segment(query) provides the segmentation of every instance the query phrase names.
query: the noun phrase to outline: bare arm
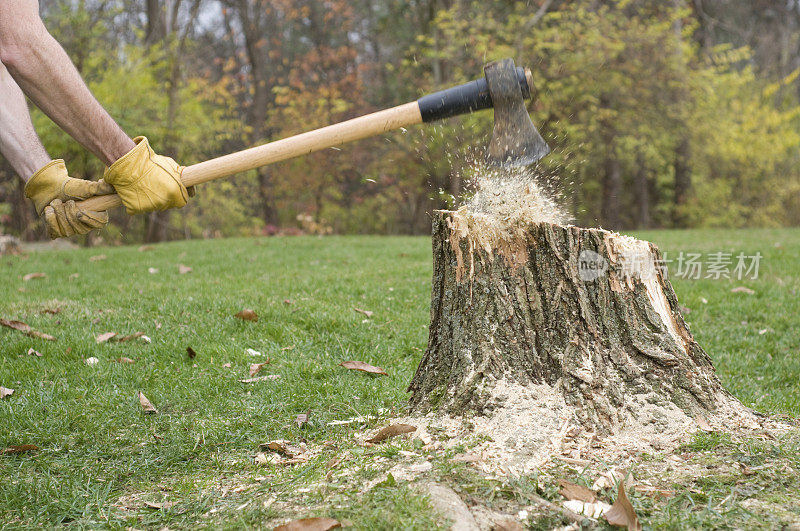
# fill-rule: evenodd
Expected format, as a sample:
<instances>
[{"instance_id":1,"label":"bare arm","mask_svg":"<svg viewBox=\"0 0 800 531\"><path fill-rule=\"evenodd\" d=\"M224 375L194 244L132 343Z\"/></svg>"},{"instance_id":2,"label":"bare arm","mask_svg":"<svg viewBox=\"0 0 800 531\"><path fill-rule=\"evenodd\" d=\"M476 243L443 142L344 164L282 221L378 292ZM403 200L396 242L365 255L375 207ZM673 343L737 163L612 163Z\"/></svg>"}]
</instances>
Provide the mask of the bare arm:
<instances>
[{"instance_id":1,"label":"bare arm","mask_svg":"<svg viewBox=\"0 0 800 531\"><path fill-rule=\"evenodd\" d=\"M109 166L136 146L122 130L93 96L63 49L47 31L39 16L38 0L1 0L0 5L0 59L16 82L30 99L67 133ZM0 105L6 106L6 102L0 101Z\"/></svg>"},{"instance_id":2,"label":"bare arm","mask_svg":"<svg viewBox=\"0 0 800 531\"><path fill-rule=\"evenodd\" d=\"M9 162L17 174L26 182L30 179L35 172L49 162L50 158L35 132L31 120L25 97L5 67L0 63L0 152Z\"/></svg>"}]
</instances>

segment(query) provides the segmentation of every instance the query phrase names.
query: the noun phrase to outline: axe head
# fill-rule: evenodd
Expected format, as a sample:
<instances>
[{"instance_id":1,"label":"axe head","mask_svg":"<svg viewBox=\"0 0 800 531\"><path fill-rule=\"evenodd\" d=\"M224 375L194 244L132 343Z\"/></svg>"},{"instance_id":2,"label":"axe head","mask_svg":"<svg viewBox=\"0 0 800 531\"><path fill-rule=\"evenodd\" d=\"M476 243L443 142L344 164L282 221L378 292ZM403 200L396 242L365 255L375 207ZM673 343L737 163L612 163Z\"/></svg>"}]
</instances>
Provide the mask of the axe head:
<instances>
[{"instance_id":1,"label":"axe head","mask_svg":"<svg viewBox=\"0 0 800 531\"><path fill-rule=\"evenodd\" d=\"M489 63L484 69L494 110L494 126L492 138L487 150L486 161L490 166L501 167L515 167L532 165L549 153L550 149L534 125L525 107L524 100L530 96L531 89L530 72L526 72L524 85L512 59L505 59L500 61Z\"/></svg>"}]
</instances>

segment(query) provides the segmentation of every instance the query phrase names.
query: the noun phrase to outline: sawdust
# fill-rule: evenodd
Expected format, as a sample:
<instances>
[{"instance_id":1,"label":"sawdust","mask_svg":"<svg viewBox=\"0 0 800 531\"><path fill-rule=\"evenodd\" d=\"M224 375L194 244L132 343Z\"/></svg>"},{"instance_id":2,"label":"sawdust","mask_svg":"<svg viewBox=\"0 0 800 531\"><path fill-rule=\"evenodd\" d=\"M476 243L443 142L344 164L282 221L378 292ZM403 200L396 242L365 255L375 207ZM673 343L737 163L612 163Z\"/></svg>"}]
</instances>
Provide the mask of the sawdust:
<instances>
[{"instance_id":1,"label":"sawdust","mask_svg":"<svg viewBox=\"0 0 800 531\"><path fill-rule=\"evenodd\" d=\"M791 426L756 415L732 397L722 392L717 398L718 409L707 418L692 418L672 403L655 403L646 395L631 396L625 409L619 416L625 420L611 430L611 434L604 437L583 428L578 421L576 408L567 404L558 385L532 384L524 386L500 379L491 392L498 405L488 415L465 418L433 413L422 417L407 417L394 421L418 426L414 437L433 447L452 448L464 445L470 448L466 461L473 461L485 474L516 477L537 472L555 459L583 466L614 463L619 466L626 466L639 460L643 454L670 453L689 440L694 433L712 428L717 431L753 436L763 435L774 437L792 430Z\"/></svg>"}]
</instances>

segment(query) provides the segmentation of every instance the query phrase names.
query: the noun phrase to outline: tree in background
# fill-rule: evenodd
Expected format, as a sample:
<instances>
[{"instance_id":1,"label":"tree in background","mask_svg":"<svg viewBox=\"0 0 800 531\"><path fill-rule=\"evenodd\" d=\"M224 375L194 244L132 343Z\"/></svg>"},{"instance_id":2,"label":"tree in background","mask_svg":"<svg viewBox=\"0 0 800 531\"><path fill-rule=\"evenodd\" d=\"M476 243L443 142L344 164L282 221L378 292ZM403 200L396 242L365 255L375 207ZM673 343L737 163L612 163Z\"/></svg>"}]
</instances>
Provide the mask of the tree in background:
<instances>
[{"instance_id":1,"label":"tree in background","mask_svg":"<svg viewBox=\"0 0 800 531\"><path fill-rule=\"evenodd\" d=\"M554 152L539 165L540 179L560 197L579 223L616 228L798 224L798 126L800 12L794 3L763 0L745 3L728 0L528 0L350 0L146 0L142 2L51 0L42 2L44 18L99 98L130 134L144 134L182 163L188 164L415 99L423 94L479 77L485 62L506 56L532 68L539 93L528 107ZM109 242L273 233L284 228L346 233L428 233L430 210L456 204L491 132L492 113L478 113L300 158L202 186L189 207L178 211L133 218L117 211L101 237ZM102 166L37 112L36 125L52 155L65 157L72 173L89 178L101 176ZM35 219L5 164L0 189L0 229L39 238L29 227Z\"/></svg>"}]
</instances>

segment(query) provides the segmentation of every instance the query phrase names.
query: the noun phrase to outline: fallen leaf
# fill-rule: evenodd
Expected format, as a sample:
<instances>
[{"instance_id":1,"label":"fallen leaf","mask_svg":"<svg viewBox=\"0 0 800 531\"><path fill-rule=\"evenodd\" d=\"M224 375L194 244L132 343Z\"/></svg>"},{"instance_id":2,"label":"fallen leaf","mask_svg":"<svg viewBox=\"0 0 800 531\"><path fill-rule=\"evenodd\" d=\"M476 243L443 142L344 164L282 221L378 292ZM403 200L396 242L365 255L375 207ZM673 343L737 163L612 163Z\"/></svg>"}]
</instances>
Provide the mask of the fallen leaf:
<instances>
[{"instance_id":1,"label":"fallen leaf","mask_svg":"<svg viewBox=\"0 0 800 531\"><path fill-rule=\"evenodd\" d=\"M56 341L56 338L47 334L35 330L25 323L18 321L13 321L0 318L0 325L17 330L22 332L30 337L39 338L51 341Z\"/></svg>"},{"instance_id":2,"label":"fallen leaf","mask_svg":"<svg viewBox=\"0 0 800 531\"><path fill-rule=\"evenodd\" d=\"M146 414L157 414L158 412L157 410L141 391L138 391L137 394L140 404L142 408Z\"/></svg>"},{"instance_id":3,"label":"fallen leaf","mask_svg":"<svg viewBox=\"0 0 800 531\"><path fill-rule=\"evenodd\" d=\"M339 364L347 369L360 371L372 374L388 375L382 368L378 367L359 361L346 361Z\"/></svg>"},{"instance_id":4,"label":"fallen leaf","mask_svg":"<svg viewBox=\"0 0 800 531\"><path fill-rule=\"evenodd\" d=\"M136 332L136 333L116 339L115 340L119 342L124 342L128 341L142 337L144 337L144 333L142 332Z\"/></svg>"},{"instance_id":5,"label":"fallen leaf","mask_svg":"<svg viewBox=\"0 0 800 531\"><path fill-rule=\"evenodd\" d=\"M134 364L135 362L134 360L126 357L120 357L113 361L117 363L128 364Z\"/></svg>"},{"instance_id":6,"label":"fallen leaf","mask_svg":"<svg viewBox=\"0 0 800 531\"><path fill-rule=\"evenodd\" d=\"M231 368L232 366L233 365L229 362L227 363L225 363L221 366L224 368Z\"/></svg>"},{"instance_id":7,"label":"fallen leaf","mask_svg":"<svg viewBox=\"0 0 800 531\"><path fill-rule=\"evenodd\" d=\"M149 508L159 510L168 509L174 506L177 502L156 502L144 501L145 505Z\"/></svg>"},{"instance_id":8,"label":"fallen leaf","mask_svg":"<svg viewBox=\"0 0 800 531\"><path fill-rule=\"evenodd\" d=\"M59 307L55 307L57 308L47 308L41 311L40 313L45 314L55 315L60 313L62 309Z\"/></svg>"},{"instance_id":9,"label":"fallen leaf","mask_svg":"<svg viewBox=\"0 0 800 531\"><path fill-rule=\"evenodd\" d=\"M371 318L374 314L374 312L357 308L354 308L353 307L354 311L364 314L367 318Z\"/></svg>"},{"instance_id":10,"label":"fallen leaf","mask_svg":"<svg viewBox=\"0 0 800 531\"><path fill-rule=\"evenodd\" d=\"M268 443L262 443L259 447L263 450L269 450L285 456L289 458L293 458L305 452L302 448L292 446L288 440L275 440Z\"/></svg>"},{"instance_id":11,"label":"fallen leaf","mask_svg":"<svg viewBox=\"0 0 800 531\"><path fill-rule=\"evenodd\" d=\"M108 257L104 254L99 255L91 256L89 259L90 261L95 262L104 260Z\"/></svg>"},{"instance_id":12,"label":"fallen leaf","mask_svg":"<svg viewBox=\"0 0 800 531\"><path fill-rule=\"evenodd\" d=\"M296 347L293 345L288 346L284 347L280 350L285 351L289 351L294 349Z\"/></svg>"},{"instance_id":13,"label":"fallen leaf","mask_svg":"<svg viewBox=\"0 0 800 531\"><path fill-rule=\"evenodd\" d=\"M699 428L703 431L708 432L712 432L714 431L712 427L708 422L706 418L701 415L698 415L695 420Z\"/></svg>"},{"instance_id":14,"label":"fallen leaf","mask_svg":"<svg viewBox=\"0 0 800 531\"><path fill-rule=\"evenodd\" d=\"M192 272L192 268L188 266L181 264L178 265L179 274L183 275Z\"/></svg>"},{"instance_id":15,"label":"fallen leaf","mask_svg":"<svg viewBox=\"0 0 800 531\"><path fill-rule=\"evenodd\" d=\"M13 445L6 448L1 451L0 450L0 454L5 454L9 455L25 453L33 451L38 451L39 447L35 445L27 444L25 445Z\"/></svg>"},{"instance_id":16,"label":"fallen leaf","mask_svg":"<svg viewBox=\"0 0 800 531\"><path fill-rule=\"evenodd\" d=\"M618 495L616 500L609 510L604 515L609 524L621 527L626 527L630 531L640 531L642 527L632 505L626 495L624 486L624 482L619 482Z\"/></svg>"},{"instance_id":17,"label":"fallen leaf","mask_svg":"<svg viewBox=\"0 0 800 531\"><path fill-rule=\"evenodd\" d=\"M117 333L113 332L107 332L102 334L101 334L96 337L96 343L98 344L106 342L117 335Z\"/></svg>"},{"instance_id":18,"label":"fallen leaf","mask_svg":"<svg viewBox=\"0 0 800 531\"><path fill-rule=\"evenodd\" d=\"M293 305L294 303L295 302L289 299L285 299L284 301L283 299L283 303L287 305Z\"/></svg>"},{"instance_id":19,"label":"fallen leaf","mask_svg":"<svg viewBox=\"0 0 800 531\"><path fill-rule=\"evenodd\" d=\"M99 359L95 357L91 357L84 360L84 363L90 366L93 366L99 363Z\"/></svg>"},{"instance_id":20,"label":"fallen leaf","mask_svg":"<svg viewBox=\"0 0 800 531\"><path fill-rule=\"evenodd\" d=\"M148 273L153 274L157 274L159 271L159 269L153 267L149 267L148 269Z\"/></svg>"},{"instance_id":21,"label":"fallen leaf","mask_svg":"<svg viewBox=\"0 0 800 531\"><path fill-rule=\"evenodd\" d=\"M253 383L263 381L272 380L276 380L280 378L280 375L267 375L263 376L245 379L240 379L239 382L242 383Z\"/></svg>"},{"instance_id":22,"label":"fallen leaf","mask_svg":"<svg viewBox=\"0 0 800 531\"><path fill-rule=\"evenodd\" d=\"M33 279L43 278L47 278L47 274L42 272L33 272L35 273L30 273L23 276L23 281L27 282Z\"/></svg>"},{"instance_id":23,"label":"fallen leaf","mask_svg":"<svg viewBox=\"0 0 800 531\"><path fill-rule=\"evenodd\" d=\"M598 500L595 492L588 488L560 478L558 482L560 488L559 493L568 500L578 500L587 503L592 503Z\"/></svg>"},{"instance_id":24,"label":"fallen leaf","mask_svg":"<svg viewBox=\"0 0 800 531\"><path fill-rule=\"evenodd\" d=\"M15 391L14 389L6 388L2 386L0 386L0 399L3 399L12 395Z\"/></svg>"},{"instance_id":25,"label":"fallen leaf","mask_svg":"<svg viewBox=\"0 0 800 531\"><path fill-rule=\"evenodd\" d=\"M249 309L245 309L235 314L235 317L242 320L256 322L258 321L258 316L255 311Z\"/></svg>"},{"instance_id":26,"label":"fallen leaf","mask_svg":"<svg viewBox=\"0 0 800 531\"><path fill-rule=\"evenodd\" d=\"M305 518L289 522L280 526L275 527L273 531L328 531L328 530L341 527L341 523L335 519L329 518Z\"/></svg>"},{"instance_id":27,"label":"fallen leaf","mask_svg":"<svg viewBox=\"0 0 800 531\"><path fill-rule=\"evenodd\" d=\"M732 289L731 288L731 293L744 293L750 295L756 294L755 293L755 291L749 288L743 286L739 286Z\"/></svg>"},{"instance_id":28,"label":"fallen leaf","mask_svg":"<svg viewBox=\"0 0 800 531\"><path fill-rule=\"evenodd\" d=\"M194 359L197 355L197 354L194 349L190 346L187 346L186 350L187 352L187 354L190 359Z\"/></svg>"},{"instance_id":29,"label":"fallen leaf","mask_svg":"<svg viewBox=\"0 0 800 531\"><path fill-rule=\"evenodd\" d=\"M411 425L403 424L393 424L382 429L371 438L366 440L366 442L376 444L384 441L390 438L416 431L416 427Z\"/></svg>"},{"instance_id":30,"label":"fallen leaf","mask_svg":"<svg viewBox=\"0 0 800 531\"><path fill-rule=\"evenodd\" d=\"M42 357L42 354L34 349L33 348L29 348L29 349L27 352L28 355L30 355L38 357Z\"/></svg>"},{"instance_id":31,"label":"fallen leaf","mask_svg":"<svg viewBox=\"0 0 800 531\"><path fill-rule=\"evenodd\" d=\"M306 413L302 414L298 414L296 417L296 422L298 427L301 428L306 424L308 423L310 415L310 411L309 409Z\"/></svg>"},{"instance_id":32,"label":"fallen leaf","mask_svg":"<svg viewBox=\"0 0 800 531\"><path fill-rule=\"evenodd\" d=\"M258 372L260 372L263 367L269 363L269 361L263 363L251 364L249 368L249 376L251 377L255 376Z\"/></svg>"},{"instance_id":33,"label":"fallen leaf","mask_svg":"<svg viewBox=\"0 0 800 531\"><path fill-rule=\"evenodd\" d=\"M138 248L139 253L140 252L144 252L149 251L154 249L155 248L151 245L143 245Z\"/></svg>"}]
</instances>

